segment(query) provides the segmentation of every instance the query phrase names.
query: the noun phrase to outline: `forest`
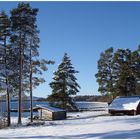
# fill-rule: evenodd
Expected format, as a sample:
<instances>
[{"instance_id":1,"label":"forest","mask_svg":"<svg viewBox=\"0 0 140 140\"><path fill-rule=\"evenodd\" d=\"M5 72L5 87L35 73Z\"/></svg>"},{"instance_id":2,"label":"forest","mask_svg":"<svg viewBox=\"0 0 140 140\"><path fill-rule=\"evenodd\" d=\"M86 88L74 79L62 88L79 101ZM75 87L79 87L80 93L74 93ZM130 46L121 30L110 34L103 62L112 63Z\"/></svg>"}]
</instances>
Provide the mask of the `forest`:
<instances>
[{"instance_id":1,"label":"forest","mask_svg":"<svg viewBox=\"0 0 140 140\"><path fill-rule=\"evenodd\" d=\"M39 45L40 40L38 34L39 36L39 31L36 23L37 19L37 14L39 9L31 7L29 3L20 2L17 7L11 10L9 17L3 10L0 14L0 84L1 96L6 94L7 114L8 126L12 125L11 124L10 105L10 100L13 95L18 96L17 101L18 99L18 125L22 125L22 100L25 96L26 93L28 93L30 97L30 121L33 122L33 88L35 88L41 84L45 82L45 79L41 76L43 72L47 71L48 68L47 65L54 64L54 61L45 59L39 59L40 54L38 50L40 46ZM46 101L49 101L51 106L60 107L60 108L77 110L77 109L72 99L71 95L76 95L80 87L76 81L77 80L74 74L79 72L74 69L71 63L69 56L65 53L61 63L58 68L58 71L55 71L53 81L49 84L52 89L52 93ZM57 105L56 103L57 100Z\"/></svg>"},{"instance_id":2,"label":"forest","mask_svg":"<svg viewBox=\"0 0 140 140\"><path fill-rule=\"evenodd\" d=\"M0 87L1 93L6 93L7 107L8 127L11 123L10 118L10 97L14 95L18 95L18 122L19 126L22 122L21 121L22 114L21 116L22 109L21 111L21 100L24 93L29 93L30 97L30 101L31 115L30 113L31 122L33 121L32 102L32 89L38 86L45 81L43 77L41 77L42 72L47 70L47 64L52 64L55 62L45 59L39 59L39 50L38 52L39 44L40 40L38 36L39 32L36 22L36 17L38 12L38 8L31 8L29 3L22 3L22 2L18 4L17 8L11 9L9 17L3 10L0 14Z\"/></svg>"}]
</instances>

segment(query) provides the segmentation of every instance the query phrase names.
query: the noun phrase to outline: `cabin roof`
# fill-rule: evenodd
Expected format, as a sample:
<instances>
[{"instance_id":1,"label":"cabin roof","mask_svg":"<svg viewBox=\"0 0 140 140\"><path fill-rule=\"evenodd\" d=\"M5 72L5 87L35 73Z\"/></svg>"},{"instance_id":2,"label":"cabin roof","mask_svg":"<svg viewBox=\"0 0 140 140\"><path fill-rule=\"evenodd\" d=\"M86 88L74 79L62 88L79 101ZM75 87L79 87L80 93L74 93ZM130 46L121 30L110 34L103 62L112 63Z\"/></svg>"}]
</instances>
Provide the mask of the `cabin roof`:
<instances>
[{"instance_id":1,"label":"cabin roof","mask_svg":"<svg viewBox=\"0 0 140 140\"><path fill-rule=\"evenodd\" d=\"M36 105L36 107L48 110L52 112L56 112L65 111L65 110L53 107L52 107L48 105Z\"/></svg>"},{"instance_id":2,"label":"cabin roof","mask_svg":"<svg viewBox=\"0 0 140 140\"><path fill-rule=\"evenodd\" d=\"M116 110L136 110L138 105L140 101L140 96L121 96L123 97L119 97L115 98L109 106L109 109Z\"/></svg>"},{"instance_id":3,"label":"cabin roof","mask_svg":"<svg viewBox=\"0 0 140 140\"><path fill-rule=\"evenodd\" d=\"M7 94L5 93L0 93L0 97L2 97Z\"/></svg>"}]
</instances>

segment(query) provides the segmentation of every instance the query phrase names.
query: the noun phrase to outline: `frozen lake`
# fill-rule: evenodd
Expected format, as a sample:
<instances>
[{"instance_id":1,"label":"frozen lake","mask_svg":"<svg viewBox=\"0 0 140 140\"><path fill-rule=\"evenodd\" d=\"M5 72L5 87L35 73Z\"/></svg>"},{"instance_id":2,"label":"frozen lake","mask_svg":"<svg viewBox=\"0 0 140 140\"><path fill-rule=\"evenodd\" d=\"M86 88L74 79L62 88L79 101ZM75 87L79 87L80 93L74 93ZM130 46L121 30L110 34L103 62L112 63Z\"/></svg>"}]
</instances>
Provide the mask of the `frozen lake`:
<instances>
[{"instance_id":1,"label":"frozen lake","mask_svg":"<svg viewBox=\"0 0 140 140\"><path fill-rule=\"evenodd\" d=\"M11 111L12 109L17 110L18 108L18 101L11 101L10 105L11 107ZM30 102L26 100L27 101L23 101L22 104L22 109L29 109L30 107ZM5 112L6 110L6 102L2 101L4 102L0 102L0 112ZM45 105L49 103L48 102L44 102L43 100L43 102L37 101L33 101L33 107L35 107L37 105L41 105L41 104ZM29 116L29 113L31 112L23 112L22 114L24 117ZM17 112L11 112L11 116L17 116Z\"/></svg>"},{"instance_id":2,"label":"frozen lake","mask_svg":"<svg viewBox=\"0 0 140 140\"><path fill-rule=\"evenodd\" d=\"M81 110L86 111L86 110L95 111L100 111L107 110L108 106L109 105L105 102L85 102L81 101L83 102L76 102L76 104L80 111ZM22 102L22 109L28 109L30 108L30 104L29 100L27 101L28 100ZM37 105L42 105L40 104L44 105L48 104L48 102L42 101L33 101L33 107L35 107ZM0 102L0 107L1 105L0 110L0 112L5 112L6 110L6 102ZM16 101L12 101L11 104L11 110L13 109L17 109L15 110L19 109L17 108L18 106L18 102ZM22 113L23 117L26 117L30 115L30 112L24 112ZM17 116L17 112L11 112L11 116ZM37 112L34 112L34 116L36 113Z\"/></svg>"}]
</instances>

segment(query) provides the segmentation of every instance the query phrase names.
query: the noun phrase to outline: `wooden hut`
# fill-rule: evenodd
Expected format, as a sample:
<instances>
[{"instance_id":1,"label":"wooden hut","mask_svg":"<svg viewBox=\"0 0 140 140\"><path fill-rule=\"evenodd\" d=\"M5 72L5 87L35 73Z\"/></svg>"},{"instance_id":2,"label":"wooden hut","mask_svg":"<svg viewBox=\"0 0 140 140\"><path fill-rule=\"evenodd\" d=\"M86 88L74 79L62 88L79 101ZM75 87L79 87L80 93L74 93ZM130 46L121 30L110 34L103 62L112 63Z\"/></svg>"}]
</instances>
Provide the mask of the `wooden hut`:
<instances>
[{"instance_id":1,"label":"wooden hut","mask_svg":"<svg viewBox=\"0 0 140 140\"><path fill-rule=\"evenodd\" d=\"M39 119L48 120L61 120L66 119L66 111L62 109L51 107L47 105L38 105L34 108L38 111L39 115Z\"/></svg>"},{"instance_id":2,"label":"wooden hut","mask_svg":"<svg viewBox=\"0 0 140 140\"><path fill-rule=\"evenodd\" d=\"M140 114L140 96L121 96L123 97L119 97L115 98L109 106L109 110L108 108L110 114L114 115L117 114L133 115L135 115Z\"/></svg>"}]
</instances>

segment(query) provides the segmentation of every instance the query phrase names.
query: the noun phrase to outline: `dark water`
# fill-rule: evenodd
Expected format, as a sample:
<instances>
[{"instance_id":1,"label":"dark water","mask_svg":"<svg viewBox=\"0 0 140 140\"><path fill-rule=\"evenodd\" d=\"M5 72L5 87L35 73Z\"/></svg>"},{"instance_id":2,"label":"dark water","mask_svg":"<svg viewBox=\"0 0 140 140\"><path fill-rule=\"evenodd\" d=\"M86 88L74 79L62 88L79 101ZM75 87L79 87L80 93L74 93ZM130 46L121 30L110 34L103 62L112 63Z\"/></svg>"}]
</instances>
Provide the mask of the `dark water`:
<instances>
[{"instance_id":1,"label":"dark water","mask_svg":"<svg viewBox=\"0 0 140 140\"><path fill-rule=\"evenodd\" d=\"M25 109L29 109L30 107L30 101L23 101L22 104L22 109L24 110ZM12 111L12 109L13 109L17 110L18 108L18 101L11 101L10 106ZM6 102L0 102L0 114L2 112L6 112ZM47 105L48 103L49 102L45 102L43 101L44 102L37 101L33 101L33 107L35 107L37 105L42 105L40 104ZM22 116L25 116L23 117L29 116L30 112L24 112L23 111ZM11 112L11 116L17 116L18 113L16 112ZM36 113L37 112L34 112L34 116Z\"/></svg>"}]
</instances>

